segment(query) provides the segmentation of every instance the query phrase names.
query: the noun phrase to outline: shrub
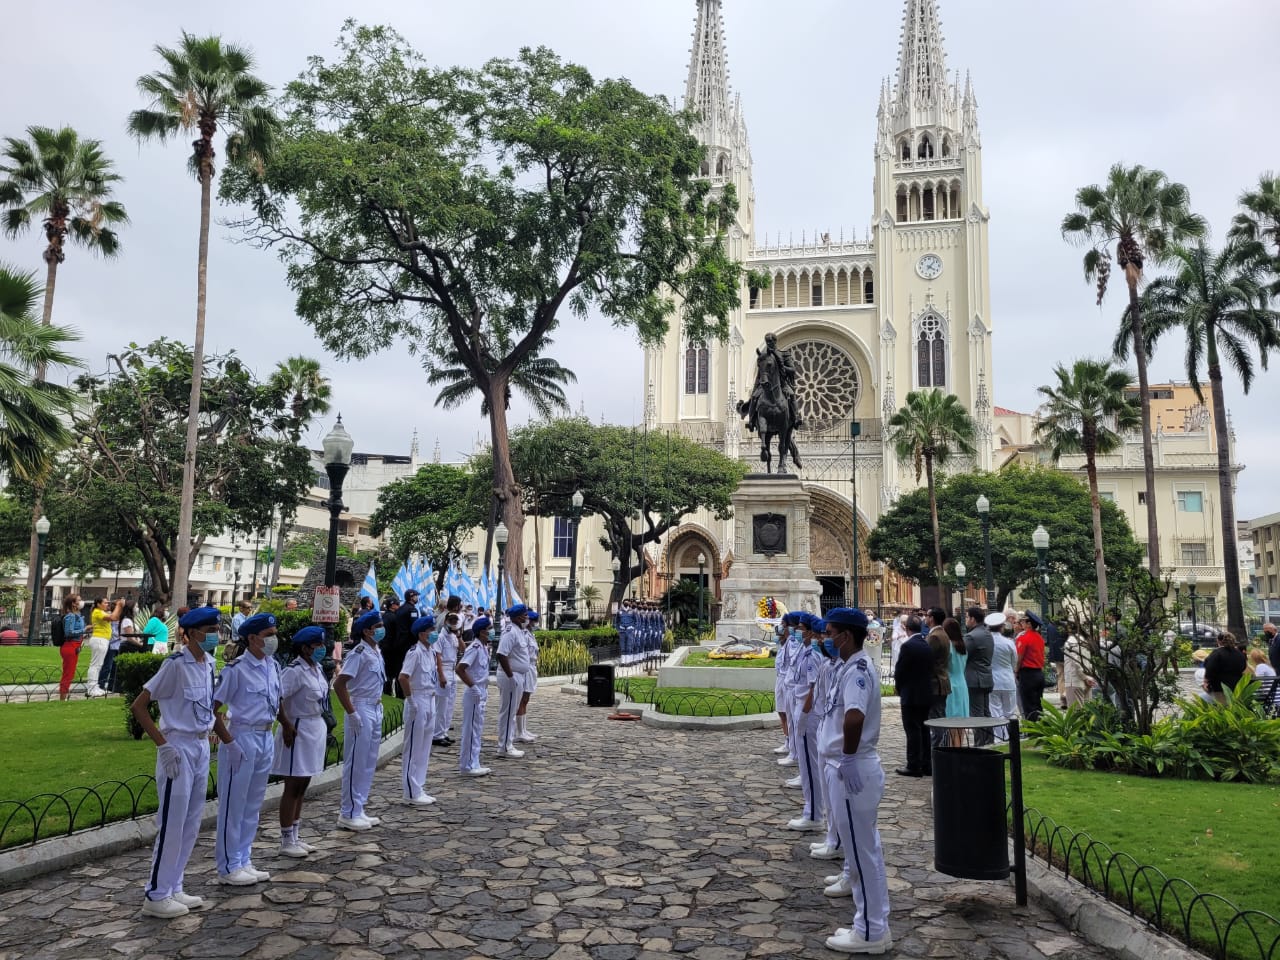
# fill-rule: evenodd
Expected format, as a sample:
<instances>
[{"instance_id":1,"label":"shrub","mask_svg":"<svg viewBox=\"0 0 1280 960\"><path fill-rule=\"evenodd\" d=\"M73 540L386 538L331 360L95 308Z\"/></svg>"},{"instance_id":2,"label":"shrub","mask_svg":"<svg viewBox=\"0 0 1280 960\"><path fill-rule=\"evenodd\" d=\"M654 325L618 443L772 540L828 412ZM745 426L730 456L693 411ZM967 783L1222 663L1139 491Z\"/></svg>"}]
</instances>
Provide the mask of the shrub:
<instances>
[{"instance_id":1,"label":"shrub","mask_svg":"<svg viewBox=\"0 0 1280 960\"><path fill-rule=\"evenodd\" d=\"M572 642L584 648L612 645L618 643L619 633L614 627L595 627L578 630L538 630L535 635L540 647L544 649L547 644L557 642Z\"/></svg>"},{"instance_id":2,"label":"shrub","mask_svg":"<svg viewBox=\"0 0 1280 960\"><path fill-rule=\"evenodd\" d=\"M143 738L144 731L132 714L132 705L148 680L156 674L165 658L157 655L146 653L120 654L115 661L115 671L124 700L126 728L135 740ZM158 705L153 702L148 706L153 720L159 721Z\"/></svg>"},{"instance_id":3,"label":"shrub","mask_svg":"<svg viewBox=\"0 0 1280 960\"><path fill-rule=\"evenodd\" d=\"M576 641L556 638L547 643L540 632L539 637L538 669L540 674L547 676L562 676L584 672L591 662L591 657L586 647Z\"/></svg>"}]
</instances>

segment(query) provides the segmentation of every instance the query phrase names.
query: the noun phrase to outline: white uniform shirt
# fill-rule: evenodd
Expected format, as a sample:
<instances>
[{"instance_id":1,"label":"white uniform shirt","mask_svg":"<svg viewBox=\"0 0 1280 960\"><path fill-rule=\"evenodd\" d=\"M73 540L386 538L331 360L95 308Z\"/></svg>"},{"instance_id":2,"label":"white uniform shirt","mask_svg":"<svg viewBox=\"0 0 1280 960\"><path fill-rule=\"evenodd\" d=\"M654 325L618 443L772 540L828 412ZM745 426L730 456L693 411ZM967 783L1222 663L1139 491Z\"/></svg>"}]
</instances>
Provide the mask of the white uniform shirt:
<instances>
[{"instance_id":1,"label":"white uniform shirt","mask_svg":"<svg viewBox=\"0 0 1280 960\"><path fill-rule=\"evenodd\" d=\"M838 759L843 753L843 731L845 710L844 705L842 678L849 664L836 657L829 680L824 683L824 695L822 700L815 702L815 709L819 711L819 736L818 744L819 754L825 759Z\"/></svg>"},{"instance_id":2,"label":"white uniform shirt","mask_svg":"<svg viewBox=\"0 0 1280 960\"><path fill-rule=\"evenodd\" d=\"M475 686L481 690L487 687L489 680L489 668L490 664L489 643L478 639L473 639L462 656L460 662L466 665L470 678Z\"/></svg>"},{"instance_id":3,"label":"white uniform shirt","mask_svg":"<svg viewBox=\"0 0 1280 960\"><path fill-rule=\"evenodd\" d=\"M281 701L282 686L277 662L271 656L259 660L247 651L231 663L226 665L218 677L214 695L214 702L228 706L232 721L237 724L257 727L270 725L275 721Z\"/></svg>"},{"instance_id":4,"label":"white uniform shirt","mask_svg":"<svg viewBox=\"0 0 1280 960\"><path fill-rule=\"evenodd\" d=\"M862 758L877 757L877 748L881 722L881 700L879 676L871 659L864 648L850 658L841 676L843 711L858 710L864 714L863 728L855 756ZM843 713L840 721L843 727Z\"/></svg>"},{"instance_id":5,"label":"white uniform shirt","mask_svg":"<svg viewBox=\"0 0 1280 960\"><path fill-rule=\"evenodd\" d=\"M160 729L166 736L173 734L207 735L213 727L213 683L214 657L207 653L202 663L198 662L186 646L165 658L157 672L144 686L161 710Z\"/></svg>"},{"instance_id":6,"label":"white uniform shirt","mask_svg":"<svg viewBox=\"0 0 1280 960\"><path fill-rule=\"evenodd\" d=\"M539 645L534 631L531 627L524 632L525 646L525 656L529 665L527 669L532 670L536 668L539 651Z\"/></svg>"},{"instance_id":7,"label":"white uniform shirt","mask_svg":"<svg viewBox=\"0 0 1280 960\"><path fill-rule=\"evenodd\" d=\"M379 649L362 640L355 648L347 652L342 663L341 675L349 677L347 688L349 697L354 701L380 701L385 681L385 666Z\"/></svg>"},{"instance_id":8,"label":"white uniform shirt","mask_svg":"<svg viewBox=\"0 0 1280 960\"><path fill-rule=\"evenodd\" d=\"M298 656L281 674L281 698L283 714L292 722L309 717L321 716L324 701L328 695L328 685L320 665Z\"/></svg>"},{"instance_id":9,"label":"white uniform shirt","mask_svg":"<svg viewBox=\"0 0 1280 960\"><path fill-rule=\"evenodd\" d=\"M530 669L530 662L528 656L528 642L525 636L525 631L513 623L507 622L504 627L497 651L499 655L506 656L513 675L522 673Z\"/></svg>"},{"instance_id":10,"label":"white uniform shirt","mask_svg":"<svg viewBox=\"0 0 1280 960\"><path fill-rule=\"evenodd\" d=\"M411 696L415 700L433 697L440 688L439 674L437 670L435 646L425 645L419 641L415 643L406 654L401 672L409 677Z\"/></svg>"},{"instance_id":11,"label":"white uniform shirt","mask_svg":"<svg viewBox=\"0 0 1280 960\"><path fill-rule=\"evenodd\" d=\"M775 662L776 677L785 681L794 650L789 633L779 639Z\"/></svg>"},{"instance_id":12,"label":"white uniform shirt","mask_svg":"<svg viewBox=\"0 0 1280 960\"><path fill-rule=\"evenodd\" d=\"M1016 645L1012 638L1007 637L1002 633L993 631L992 675L993 679L993 689L1002 691L1015 690L1016 686L1014 667L1017 658Z\"/></svg>"},{"instance_id":13,"label":"white uniform shirt","mask_svg":"<svg viewBox=\"0 0 1280 960\"><path fill-rule=\"evenodd\" d=\"M455 683L454 669L457 663L459 650L458 637L446 628L440 631L437 644L444 668L447 684Z\"/></svg>"},{"instance_id":14,"label":"white uniform shirt","mask_svg":"<svg viewBox=\"0 0 1280 960\"><path fill-rule=\"evenodd\" d=\"M814 651L802 640L797 643L797 651L790 664L788 675L788 683L796 691L804 691L813 680L810 674L810 662Z\"/></svg>"}]
</instances>

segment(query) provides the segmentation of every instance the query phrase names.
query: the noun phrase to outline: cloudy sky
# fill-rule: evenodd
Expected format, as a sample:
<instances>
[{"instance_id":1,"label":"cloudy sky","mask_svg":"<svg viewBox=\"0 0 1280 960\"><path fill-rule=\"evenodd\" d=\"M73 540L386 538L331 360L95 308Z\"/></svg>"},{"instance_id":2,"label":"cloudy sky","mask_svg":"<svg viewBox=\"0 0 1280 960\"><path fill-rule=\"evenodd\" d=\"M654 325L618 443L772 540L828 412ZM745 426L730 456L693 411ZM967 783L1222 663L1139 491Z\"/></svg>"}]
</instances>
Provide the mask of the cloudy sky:
<instances>
[{"instance_id":1,"label":"cloudy sky","mask_svg":"<svg viewBox=\"0 0 1280 960\"><path fill-rule=\"evenodd\" d=\"M940 0L949 68L972 73L979 101L991 246L997 404L1030 411L1053 362L1105 350L1112 336L1116 304L1098 310L1079 270L1080 252L1062 243L1057 228L1077 186L1100 180L1114 161L1158 167L1189 186L1193 203L1222 238L1240 194L1268 167L1280 167L1280 127L1271 122L1280 6L1267 0L1077 0L1073 3ZM674 97L683 94L695 0L364 0L359 5L325 0L228 1L199 5L143 0L65 0L55 34L40 5L17 5L6 14L12 41L0 65L0 135L20 135L28 125L73 125L85 136L101 138L127 180L118 193L132 216L118 261L102 264L73 249L59 275L55 320L79 328L90 368L103 369L106 353L162 335L190 340L194 317L198 187L185 173L185 147L137 146L124 135L125 117L140 104L133 82L158 66L152 45L174 43L181 32L216 33L255 49L260 75L277 87L296 76L309 54L329 54L344 17L393 25L435 62L472 65L542 43L600 75L624 76L644 90ZM865 232L871 218L872 156L879 83L896 69L902 0L727 0L725 13L732 84L742 94L752 138L759 232ZM356 365L325 358L338 406L360 450L406 454L415 427L427 456L438 437L446 460L468 453L485 427L477 412L442 415L409 357L392 348ZM264 370L289 353L325 354L306 326L295 318L282 267L271 255L229 243L227 231L215 227L210 266L209 347L218 351L234 348ZM558 334L557 356L580 376L572 404L615 422L638 422L643 404L640 354L626 335L569 320ZM1264 373L1247 399L1231 384L1228 395L1243 463L1237 512L1244 518L1280 510L1265 478L1280 469L1273 419L1280 397L1275 373ZM36 235L0 242L0 260L41 268ZM1155 357L1154 376L1180 377L1182 345L1171 341Z\"/></svg>"}]
</instances>

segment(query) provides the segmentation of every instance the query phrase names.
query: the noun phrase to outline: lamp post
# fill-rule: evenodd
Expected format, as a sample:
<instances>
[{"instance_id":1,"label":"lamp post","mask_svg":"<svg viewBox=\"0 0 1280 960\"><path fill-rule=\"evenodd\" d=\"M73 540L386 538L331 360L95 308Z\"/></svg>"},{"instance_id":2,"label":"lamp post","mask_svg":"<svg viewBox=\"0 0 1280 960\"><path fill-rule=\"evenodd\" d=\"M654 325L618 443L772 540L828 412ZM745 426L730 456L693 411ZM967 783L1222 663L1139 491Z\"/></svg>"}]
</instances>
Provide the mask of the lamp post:
<instances>
[{"instance_id":1,"label":"lamp post","mask_svg":"<svg viewBox=\"0 0 1280 960\"><path fill-rule=\"evenodd\" d=\"M853 420L850 425L851 447L851 496L852 518L852 568L851 591L853 598L852 606L856 608L860 607L859 560L857 511L856 468L856 458L857 440L861 432L861 426L859 421Z\"/></svg>"},{"instance_id":2,"label":"lamp post","mask_svg":"<svg viewBox=\"0 0 1280 960\"><path fill-rule=\"evenodd\" d=\"M43 515L35 522L35 527L37 538L36 566L31 599L31 608L29 622L28 644L34 642L38 637L39 611L41 604L43 555L47 536L51 527L50 521Z\"/></svg>"},{"instance_id":3,"label":"lamp post","mask_svg":"<svg viewBox=\"0 0 1280 960\"><path fill-rule=\"evenodd\" d=\"M561 629L580 629L577 610L577 570L578 536L584 498L581 490L576 490L571 498L571 545L569 583L569 606L568 617L561 625Z\"/></svg>"},{"instance_id":4,"label":"lamp post","mask_svg":"<svg viewBox=\"0 0 1280 960\"><path fill-rule=\"evenodd\" d=\"M1048 621L1048 597L1047 593L1048 581L1047 556L1050 540L1049 535L1043 525L1038 525L1031 538L1037 555L1037 569L1039 585L1040 609L1040 614L1042 621Z\"/></svg>"},{"instance_id":5,"label":"lamp post","mask_svg":"<svg viewBox=\"0 0 1280 960\"><path fill-rule=\"evenodd\" d=\"M963 562L959 561L954 565L954 571L957 582L957 586L960 598L960 608L964 608L965 600L964 593L967 575L967 568ZM956 617L963 626L966 619L962 616Z\"/></svg>"},{"instance_id":6,"label":"lamp post","mask_svg":"<svg viewBox=\"0 0 1280 960\"><path fill-rule=\"evenodd\" d=\"M883 622L882 601L883 584L881 579L877 579L874 584L876 597L877 620Z\"/></svg>"},{"instance_id":7,"label":"lamp post","mask_svg":"<svg viewBox=\"0 0 1280 960\"><path fill-rule=\"evenodd\" d=\"M342 499L343 482L349 470L355 442L343 427L340 414L333 428L322 440L323 461L330 487L330 496L327 504L330 514L324 581L326 587L336 586L336 571L339 519L344 506ZM326 625L326 650L332 651L334 638L332 625Z\"/></svg>"},{"instance_id":8,"label":"lamp post","mask_svg":"<svg viewBox=\"0 0 1280 960\"><path fill-rule=\"evenodd\" d=\"M494 531L494 541L498 554L498 575L497 608L494 612L493 620L495 625L495 639L501 641L502 617L502 612L505 607L503 596L503 588L505 584L505 552L509 537L509 532L504 522L499 521Z\"/></svg>"},{"instance_id":9,"label":"lamp post","mask_svg":"<svg viewBox=\"0 0 1280 960\"><path fill-rule=\"evenodd\" d=\"M612 571L614 588L616 590L619 580L619 574L621 567L621 561L615 556L612 560L610 566Z\"/></svg>"},{"instance_id":10,"label":"lamp post","mask_svg":"<svg viewBox=\"0 0 1280 960\"><path fill-rule=\"evenodd\" d=\"M976 509L980 517L982 528L984 552L985 576L986 609L990 612L995 607L995 594L992 557L990 538L990 500L984 495L980 495L976 502Z\"/></svg>"},{"instance_id":11,"label":"lamp post","mask_svg":"<svg viewBox=\"0 0 1280 960\"><path fill-rule=\"evenodd\" d=\"M700 630L705 622L705 599L704 570L706 559L705 554L700 552L697 558L699 573L698 583L699 589L699 612Z\"/></svg>"},{"instance_id":12,"label":"lamp post","mask_svg":"<svg viewBox=\"0 0 1280 960\"><path fill-rule=\"evenodd\" d=\"M1193 644L1199 644L1197 609L1197 576L1193 570L1187 575L1187 584L1188 588L1192 627Z\"/></svg>"}]
</instances>

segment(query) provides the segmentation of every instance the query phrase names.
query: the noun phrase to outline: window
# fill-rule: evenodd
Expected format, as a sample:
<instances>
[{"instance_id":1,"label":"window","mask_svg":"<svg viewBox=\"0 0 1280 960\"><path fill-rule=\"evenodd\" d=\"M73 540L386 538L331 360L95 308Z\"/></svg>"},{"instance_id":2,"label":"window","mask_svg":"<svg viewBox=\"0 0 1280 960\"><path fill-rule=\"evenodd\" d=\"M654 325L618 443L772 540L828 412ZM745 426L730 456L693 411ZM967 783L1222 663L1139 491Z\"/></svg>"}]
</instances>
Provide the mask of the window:
<instances>
[{"instance_id":1,"label":"window","mask_svg":"<svg viewBox=\"0 0 1280 960\"><path fill-rule=\"evenodd\" d=\"M1264 539L1267 543L1272 541L1272 528L1268 527L1264 529Z\"/></svg>"},{"instance_id":2,"label":"window","mask_svg":"<svg viewBox=\"0 0 1280 960\"><path fill-rule=\"evenodd\" d=\"M1181 546L1181 559L1183 565L1202 566L1207 564L1207 545L1203 542L1183 542Z\"/></svg>"},{"instance_id":3,"label":"window","mask_svg":"<svg viewBox=\"0 0 1280 960\"><path fill-rule=\"evenodd\" d=\"M1178 511L1184 512L1203 513L1203 496L1202 492L1196 491L1178 491L1176 495L1177 497Z\"/></svg>"},{"instance_id":4,"label":"window","mask_svg":"<svg viewBox=\"0 0 1280 960\"><path fill-rule=\"evenodd\" d=\"M817 307L823 306L823 285L819 282L812 283L811 298L811 305Z\"/></svg>"},{"instance_id":5,"label":"window","mask_svg":"<svg viewBox=\"0 0 1280 960\"><path fill-rule=\"evenodd\" d=\"M946 347L942 319L935 313L928 313L921 319L919 327L920 331L917 346L917 379L919 387L945 387L946 383L945 369Z\"/></svg>"},{"instance_id":6,"label":"window","mask_svg":"<svg viewBox=\"0 0 1280 960\"><path fill-rule=\"evenodd\" d=\"M1139 491L1137 495L1137 501L1139 505L1146 505L1146 496L1145 491Z\"/></svg>"},{"instance_id":7,"label":"window","mask_svg":"<svg viewBox=\"0 0 1280 960\"><path fill-rule=\"evenodd\" d=\"M1273 551L1268 550L1266 553L1266 566L1270 567L1274 565L1275 561Z\"/></svg>"},{"instance_id":8,"label":"window","mask_svg":"<svg viewBox=\"0 0 1280 960\"><path fill-rule=\"evenodd\" d=\"M932 141L926 133L922 137L917 150L917 159L932 159L934 156L934 150Z\"/></svg>"},{"instance_id":9,"label":"window","mask_svg":"<svg viewBox=\"0 0 1280 960\"><path fill-rule=\"evenodd\" d=\"M1270 596L1275 596L1277 592L1277 576L1273 574L1268 576L1268 592Z\"/></svg>"},{"instance_id":10,"label":"window","mask_svg":"<svg viewBox=\"0 0 1280 960\"><path fill-rule=\"evenodd\" d=\"M709 350L704 346L691 346L686 349L685 360L685 394L707 394L709 390Z\"/></svg>"},{"instance_id":11,"label":"window","mask_svg":"<svg viewBox=\"0 0 1280 960\"><path fill-rule=\"evenodd\" d=\"M555 517L554 522L552 549L552 557L560 559L569 558L572 552L572 524L570 519L566 517Z\"/></svg>"},{"instance_id":12,"label":"window","mask_svg":"<svg viewBox=\"0 0 1280 960\"><path fill-rule=\"evenodd\" d=\"M1115 493L1111 491L1099 491L1100 500L1115 504Z\"/></svg>"},{"instance_id":13,"label":"window","mask_svg":"<svg viewBox=\"0 0 1280 960\"><path fill-rule=\"evenodd\" d=\"M864 284L864 304L874 304L874 283L868 271Z\"/></svg>"}]
</instances>

